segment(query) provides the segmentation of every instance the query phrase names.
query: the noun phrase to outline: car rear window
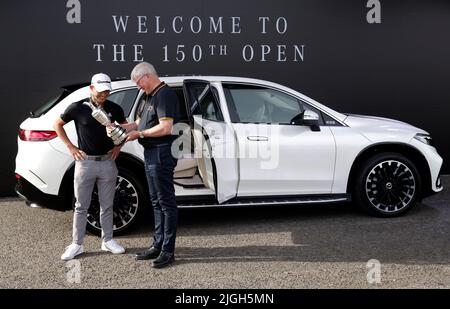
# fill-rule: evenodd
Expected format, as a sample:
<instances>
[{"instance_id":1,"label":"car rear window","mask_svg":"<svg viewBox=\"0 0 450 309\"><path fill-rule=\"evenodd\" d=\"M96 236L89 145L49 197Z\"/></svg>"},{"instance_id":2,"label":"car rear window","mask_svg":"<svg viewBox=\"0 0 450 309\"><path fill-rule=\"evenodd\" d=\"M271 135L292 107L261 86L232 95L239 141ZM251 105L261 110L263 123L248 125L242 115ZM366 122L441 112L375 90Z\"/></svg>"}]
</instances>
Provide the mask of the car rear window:
<instances>
[{"instance_id":1,"label":"car rear window","mask_svg":"<svg viewBox=\"0 0 450 309\"><path fill-rule=\"evenodd\" d=\"M61 94L50 100L36 110L30 112L30 117L33 118L37 118L45 114L46 113L58 103L70 94L71 92L64 89Z\"/></svg>"}]
</instances>

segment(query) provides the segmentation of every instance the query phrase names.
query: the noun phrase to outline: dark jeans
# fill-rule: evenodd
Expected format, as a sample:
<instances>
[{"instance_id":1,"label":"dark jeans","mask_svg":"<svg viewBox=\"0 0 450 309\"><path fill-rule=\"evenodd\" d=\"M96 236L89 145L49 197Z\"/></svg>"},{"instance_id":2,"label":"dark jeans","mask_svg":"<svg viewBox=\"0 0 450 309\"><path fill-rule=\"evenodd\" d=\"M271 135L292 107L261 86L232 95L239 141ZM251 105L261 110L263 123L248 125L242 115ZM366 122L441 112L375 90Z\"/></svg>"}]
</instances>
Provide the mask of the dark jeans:
<instances>
[{"instance_id":1,"label":"dark jeans","mask_svg":"<svg viewBox=\"0 0 450 309\"><path fill-rule=\"evenodd\" d=\"M176 203L173 179L174 170L178 160L171 155L171 145L160 145L156 147L146 148L144 152L145 162L145 170L152 204L154 212L154 218L155 226L153 246L165 252L174 253L176 233L178 217L178 211Z\"/></svg>"}]
</instances>

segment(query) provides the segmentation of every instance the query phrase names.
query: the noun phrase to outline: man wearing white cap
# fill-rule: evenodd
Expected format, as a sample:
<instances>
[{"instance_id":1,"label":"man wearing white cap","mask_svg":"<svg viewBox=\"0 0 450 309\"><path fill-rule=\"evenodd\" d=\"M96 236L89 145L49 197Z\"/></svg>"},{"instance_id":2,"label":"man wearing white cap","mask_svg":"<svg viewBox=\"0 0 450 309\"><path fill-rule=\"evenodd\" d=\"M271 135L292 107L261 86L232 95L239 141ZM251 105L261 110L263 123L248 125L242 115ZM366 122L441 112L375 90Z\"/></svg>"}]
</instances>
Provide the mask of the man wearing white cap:
<instances>
[{"instance_id":1,"label":"man wearing white cap","mask_svg":"<svg viewBox=\"0 0 450 309\"><path fill-rule=\"evenodd\" d=\"M92 77L90 88L91 97L71 104L55 122L54 126L55 130L68 149L75 160L74 187L75 201L72 242L61 256L61 260L69 260L84 252L83 244L86 228L88 209L91 203L92 192L95 184L97 185L100 208L100 222L102 229L102 242L101 249L116 254L121 254L126 250L113 239L113 203L118 170L114 161L120 153L120 146L114 146L113 141L108 137L104 126L91 116L92 110L86 102L90 101L94 106L104 109L110 118L111 122L122 124L126 123L124 112L120 106L110 101L106 100L112 90L109 76L100 72ZM78 148L69 140L63 126L72 120L74 121L78 137Z\"/></svg>"}]
</instances>

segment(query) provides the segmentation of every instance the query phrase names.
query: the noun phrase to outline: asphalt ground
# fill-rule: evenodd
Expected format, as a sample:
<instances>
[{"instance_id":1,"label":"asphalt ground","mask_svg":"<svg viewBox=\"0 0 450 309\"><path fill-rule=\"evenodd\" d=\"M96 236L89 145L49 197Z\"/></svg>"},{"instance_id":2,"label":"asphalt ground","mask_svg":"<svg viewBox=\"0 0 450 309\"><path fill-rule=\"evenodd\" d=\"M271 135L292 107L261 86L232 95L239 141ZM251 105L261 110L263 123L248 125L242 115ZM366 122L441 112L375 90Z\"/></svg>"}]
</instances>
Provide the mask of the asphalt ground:
<instances>
[{"instance_id":1,"label":"asphalt ground","mask_svg":"<svg viewBox=\"0 0 450 309\"><path fill-rule=\"evenodd\" d=\"M235 288L244 289L267 288L283 289L314 288L450 288L450 177L445 177L443 181L446 188L440 193L424 200L404 216L389 219L369 217L349 204L220 209L181 209L176 249L176 261L173 266L163 269L153 269L148 261L134 261L133 254L149 245L153 222L144 218L129 234L115 238L127 249L124 255L114 255L100 251L100 238L87 234L85 241L85 253L73 262L66 262L59 260L63 250L71 241L72 211L61 212L42 208L28 208L23 201L16 199L0 199L0 288L213 288L220 289Z\"/></svg>"}]
</instances>

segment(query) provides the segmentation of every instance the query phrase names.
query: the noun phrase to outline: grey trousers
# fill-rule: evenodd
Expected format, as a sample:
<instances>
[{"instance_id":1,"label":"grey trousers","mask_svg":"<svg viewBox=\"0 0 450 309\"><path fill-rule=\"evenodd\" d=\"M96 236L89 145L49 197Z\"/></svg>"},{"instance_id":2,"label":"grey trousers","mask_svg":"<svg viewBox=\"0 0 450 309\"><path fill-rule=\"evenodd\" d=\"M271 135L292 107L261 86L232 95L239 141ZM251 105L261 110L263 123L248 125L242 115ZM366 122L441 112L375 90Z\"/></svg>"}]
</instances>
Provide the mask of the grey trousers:
<instances>
[{"instance_id":1,"label":"grey trousers","mask_svg":"<svg viewBox=\"0 0 450 309\"><path fill-rule=\"evenodd\" d=\"M85 160L76 162L75 166L74 181L75 207L73 223L73 243L82 245L86 231L87 217L87 212L91 202L92 193L95 183L97 183L98 193L100 208L100 222L102 229L102 240L107 241L111 240L113 235L113 205L116 183L116 179L118 172L115 161L111 160L99 161Z\"/></svg>"}]
</instances>

